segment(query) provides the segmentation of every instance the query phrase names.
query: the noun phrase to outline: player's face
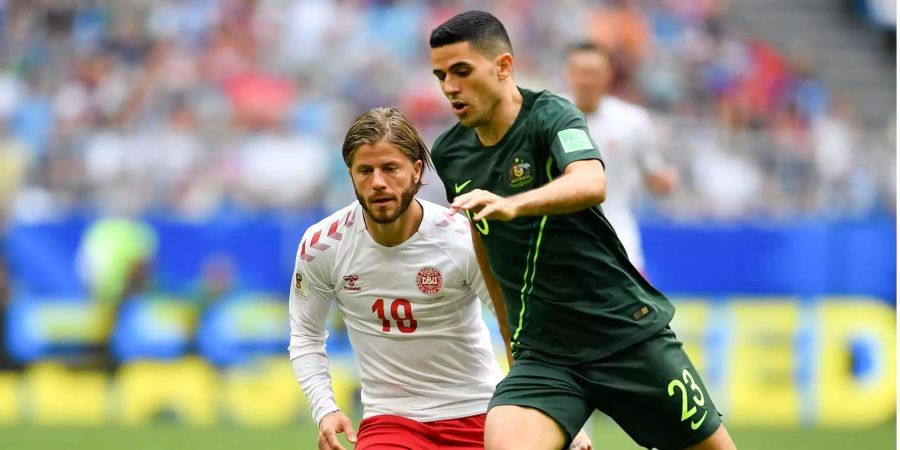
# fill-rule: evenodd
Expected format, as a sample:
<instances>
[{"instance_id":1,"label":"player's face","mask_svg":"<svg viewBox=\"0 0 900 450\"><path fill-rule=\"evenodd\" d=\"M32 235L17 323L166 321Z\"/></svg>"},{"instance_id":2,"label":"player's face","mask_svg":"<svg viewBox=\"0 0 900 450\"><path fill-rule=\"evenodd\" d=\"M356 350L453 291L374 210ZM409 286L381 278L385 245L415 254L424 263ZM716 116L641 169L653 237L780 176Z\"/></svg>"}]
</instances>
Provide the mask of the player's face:
<instances>
[{"instance_id":1,"label":"player's face","mask_svg":"<svg viewBox=\"0 0 900 450\"><path fill-rule=\"evenodd\" d=\"M611 78L611 70L608 60L602 55L593 51L576 51L568 57L566 69L566 76L574 97L575 103L580 107L590 105L594 108L606 89Z\"/></svg>"},{"instance_id":2,"label":"player's face","mask_svg":"<svg viewBox=\"0 0 900 450\"><path fill-rule=\"evenodd\" d=\"M439 81L443 92L450 101L451 106L461 125L468 127L476 127L488 124L500 100L501 86L498 74L498 64L502 55L492 59L472 48L467 41L431 49L433 72Z\"/></svg>"},{"instance_id":3,"label":"player's face","mask_svg":"<svg viewBox=\"0 0 900 450\"><path fill-rule=\"evenodd\" d=\"M413 162L393 144L383 141L372 145L363 144L353 153L349 170L357 198L367 214L376 223L385 224L393 222L407 210L415 196L418 182L422 174L422 161Z\"/></svg>"}]
</instances>

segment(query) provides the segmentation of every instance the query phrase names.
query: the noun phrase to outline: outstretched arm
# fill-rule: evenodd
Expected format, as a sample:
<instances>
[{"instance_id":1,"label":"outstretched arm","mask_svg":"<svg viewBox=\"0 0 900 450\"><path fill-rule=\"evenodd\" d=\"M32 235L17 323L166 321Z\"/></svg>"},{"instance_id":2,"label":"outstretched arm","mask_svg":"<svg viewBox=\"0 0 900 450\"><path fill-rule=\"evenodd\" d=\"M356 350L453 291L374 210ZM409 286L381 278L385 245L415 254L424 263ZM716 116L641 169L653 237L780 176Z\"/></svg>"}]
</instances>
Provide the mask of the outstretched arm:
<instances>
[{"instance_id":1,"label":"outstretched arm","mask_svg":"<svg viewBox=\"0 0 900 450\"><path fill-rule=\"evenodd\" d=\"M563 175L539 188L531 190L505 198L484 190L477 189L455 198L450 208L453 212L470 210L474 213L473 222L477 222L482 219L507 221L521 216L552 215L565 214L595 206L603 202L606 196L606 178L602 163L594 158L572 162L566 167Z\"/></svg>"}]
</instances>

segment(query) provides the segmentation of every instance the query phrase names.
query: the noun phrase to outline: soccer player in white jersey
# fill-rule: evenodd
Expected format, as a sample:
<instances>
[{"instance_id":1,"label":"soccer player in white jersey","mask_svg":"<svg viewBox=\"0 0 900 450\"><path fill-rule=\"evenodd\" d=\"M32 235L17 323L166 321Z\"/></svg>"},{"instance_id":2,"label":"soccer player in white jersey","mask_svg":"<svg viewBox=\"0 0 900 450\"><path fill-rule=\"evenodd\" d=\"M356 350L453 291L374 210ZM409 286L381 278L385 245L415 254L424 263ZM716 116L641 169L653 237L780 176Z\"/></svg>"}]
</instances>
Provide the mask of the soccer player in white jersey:
<instances>
[{"instance_id":1,"label":"soccer player in white jersey","mask_svg":"<svg viewBox=\"0 0 900 450\"><path fill-rule=\"evenodd\" d=\"M572 101L585 115L592 135L603 153L607 179L607 197L603 205L603 211L623 245L632 264L641 271L645 269L639 229L637 221L632 210L635 197L643 187L658 195L670 193L678 185L678 175L674 169L666 166L659 153L654 131L649 114L644 108L608 94L613 81L613 68L608 54L601 48L589 42L574 45L569 51L566 66L566 77L572 93Z\"/></svg>"},{"instance_id":2,"label":"soccer player in white jersey","mask_svg":"<svg viewBox=\"0 0 900 450\"><path fill-rule=\"evenodd\" d=\"M342 450L336 434L344 433L357 450L405 449L482 449L485 413L496 384L503 375L493 356L489 332L482 319L480 299L492 298L501 318L505 314L501 298L490 296L478 266L466 219L451 214L446 208L415 198L425 168L431 165L426 145L411 123L395 108L376 108L361 115L349 129L343 145L343 158L348 167L358 200L307 229L299 246L290 296L291 341L289 350L292 364L319 428L318 449ZM326 320L332 298L336 300L356 355L362 388L363 418L357 435L350 419L337 408L330 382L325 349ZM574 448L591 449L591 443L584 434Z\"/></svg>"}]
</instances>

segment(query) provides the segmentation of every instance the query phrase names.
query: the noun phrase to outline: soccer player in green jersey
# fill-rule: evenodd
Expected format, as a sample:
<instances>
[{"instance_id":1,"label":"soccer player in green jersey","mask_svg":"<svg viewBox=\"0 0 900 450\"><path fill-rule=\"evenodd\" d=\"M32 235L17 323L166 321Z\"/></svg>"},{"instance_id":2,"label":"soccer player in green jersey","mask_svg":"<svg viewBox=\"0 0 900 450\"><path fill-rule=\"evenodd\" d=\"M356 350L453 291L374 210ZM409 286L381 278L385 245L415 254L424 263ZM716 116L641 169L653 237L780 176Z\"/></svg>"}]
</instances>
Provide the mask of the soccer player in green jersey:
<instances>
[{"instance_id":1,"label":"soccer player in green jersey","mask_svg":"<svg viewBox=\"0 0 900 450\"><path fill-rule=\"evenodd\" d=\"M486 450L527 449L556 450L566 447L595 408L612 417L639 445L664 449L731 449L735 448L700 377L669 326L675 307L634 268L599 205L606 197L602 156L590 135L583 115L573 104L547 91L530 91L514 83L512 46L502 23L488 12L470 11L455 16L433 30L430 40L433 71L460 122L439 136L432 149L432 159L454 210L465 212L472 223L476 249L486 282L497 284L507 307L508 332L515 360L506 378L499 384L491 401L485 429Z\"/></svg>"}]
</instances>

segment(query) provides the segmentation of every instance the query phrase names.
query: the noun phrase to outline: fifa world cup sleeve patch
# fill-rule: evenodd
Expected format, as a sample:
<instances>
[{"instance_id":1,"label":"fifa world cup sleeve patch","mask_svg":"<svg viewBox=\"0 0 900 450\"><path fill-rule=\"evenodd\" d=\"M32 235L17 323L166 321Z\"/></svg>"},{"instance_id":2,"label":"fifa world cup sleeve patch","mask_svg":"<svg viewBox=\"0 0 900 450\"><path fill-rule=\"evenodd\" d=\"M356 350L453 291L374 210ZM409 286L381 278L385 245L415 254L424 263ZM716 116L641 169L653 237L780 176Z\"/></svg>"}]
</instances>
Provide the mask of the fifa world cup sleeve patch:
<instances>
[{"instance_id":1,"label":"fifa world cup sleeve patch","mask_svg":"<svg viewBox=\"0 0 900 450\"><path fill-rule=\"evenodd\" d=\"M594 147L587 133L581 129L567 129L559 131L557 134L561 145L565 153L569 153L577 151L593 149Z\"/></svg>"},{"instance_id":2,"label":"fifa world cup sleeve patch","mask_svg":"<svg viewBox=\"0 0 900 450\"><path fill-rule=\"evenodd\" d=\"M305 280L302 272L298 271L294 273L294 295L300 299L304 300L308 299L309 289L309 284L308 280Z\"/></svg>"}]
</instances>

